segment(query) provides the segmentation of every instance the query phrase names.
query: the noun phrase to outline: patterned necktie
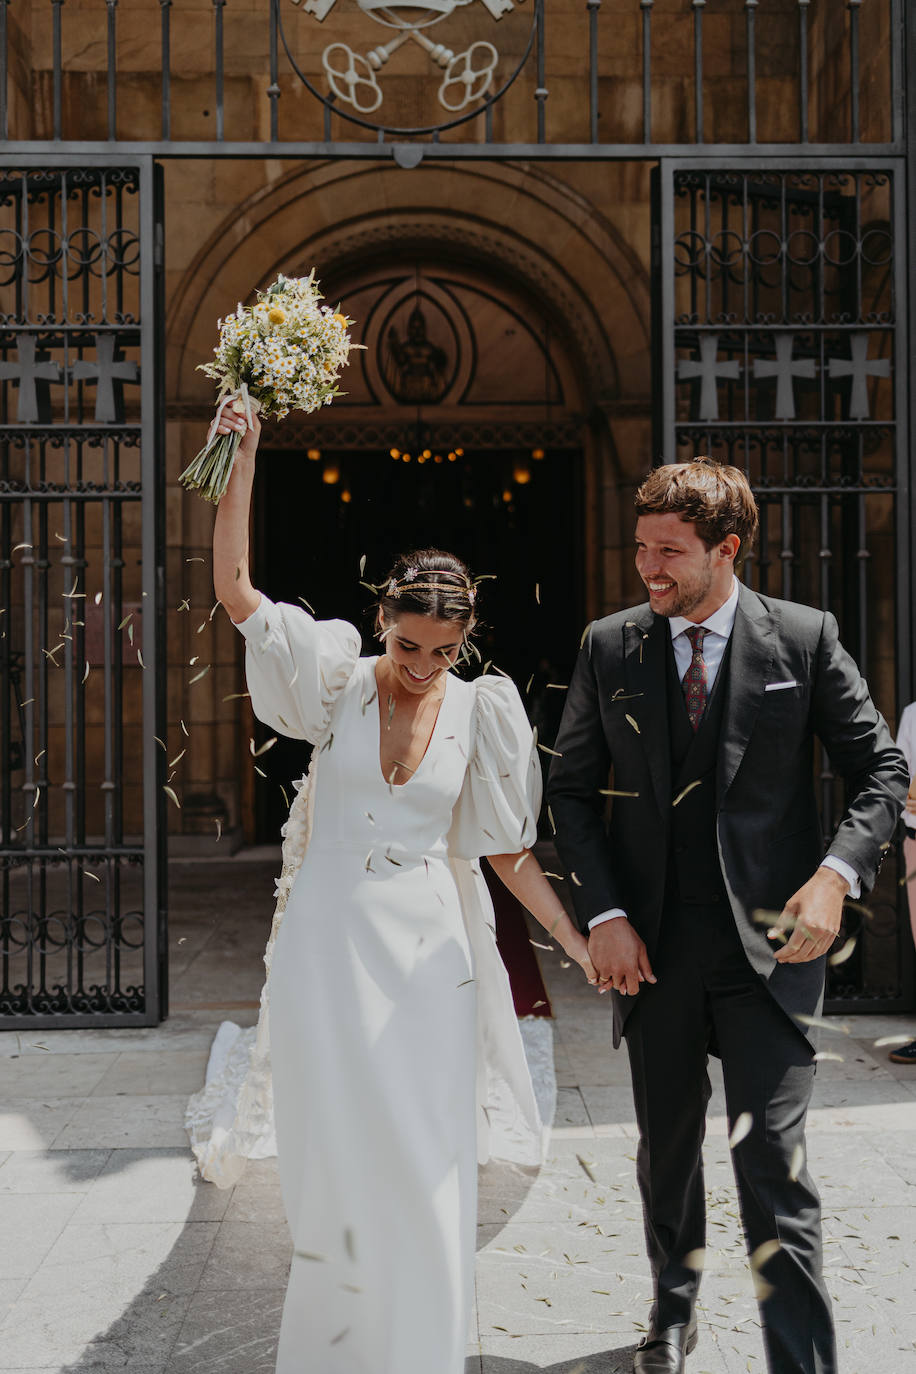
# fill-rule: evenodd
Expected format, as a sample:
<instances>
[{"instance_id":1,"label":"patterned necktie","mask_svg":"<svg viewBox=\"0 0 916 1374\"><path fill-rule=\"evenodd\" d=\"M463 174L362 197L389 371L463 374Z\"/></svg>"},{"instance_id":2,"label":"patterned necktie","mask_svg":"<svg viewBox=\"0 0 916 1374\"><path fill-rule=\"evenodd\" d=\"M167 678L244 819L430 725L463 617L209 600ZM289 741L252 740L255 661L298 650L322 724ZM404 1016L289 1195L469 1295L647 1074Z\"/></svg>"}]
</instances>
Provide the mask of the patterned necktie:
<instances>
[{"instance_id":1,"label":"patterned necktie","mask_svg":"<svg viewBox=\"0 0 916 1374\"><path fill-rule=\"evenodd\" d=\"M694 731L698 728L706 706L708 694L707 666L703 657L703 643L707 630L698 625L684 631L691 644L692 650L692 658L682 681L689 720Z\"/></svg>"}]
</instances>

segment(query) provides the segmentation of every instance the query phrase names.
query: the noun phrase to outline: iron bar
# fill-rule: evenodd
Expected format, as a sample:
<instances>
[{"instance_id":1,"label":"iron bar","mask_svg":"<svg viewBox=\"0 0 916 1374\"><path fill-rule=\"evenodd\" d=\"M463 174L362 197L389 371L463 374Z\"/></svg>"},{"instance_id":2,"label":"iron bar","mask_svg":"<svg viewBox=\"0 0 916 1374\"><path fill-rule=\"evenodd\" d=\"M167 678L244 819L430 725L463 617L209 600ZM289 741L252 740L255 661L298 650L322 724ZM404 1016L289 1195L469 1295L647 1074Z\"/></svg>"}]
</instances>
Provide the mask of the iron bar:
<instances>
[{"instance_id":1,"label":"iron bar","mask_svg":"<svg viewBox=\"0 0 916 1374\"><path fill-rule=\"evenodd\" d=\"M906 21L904 11L905 0L891 0L891 22L889 48L890 56L890 98L892 115L891 136L895 142L904 142L906 135L906 103L907 93L904 76L906 43Z\"/></svg>"},{"instance_id":2,"label":"iron bar","mask_svg":"<svg viewBox=\"0 0 916 1374\"><path fill-rule=\"evenodd\" d=\"M850 133L852 142L859 142L860 105L859 36L859 10L862 0L847 0L847 7L849 11L849 50L850 72Z\"/></svg>"},{"instance_id":3,"label":"iron bar","mask_svg":"<svg viewBox=\"0 0 916 1374\"><path fill-rule=\"evenodd\" d=\"M755 23L758 0L745 0L746 16L747 89L747 111L748 143L755 144L757 140L756 86L756 36Z\"/></svg>"},{"instance_id":4,"label":"iron bar","mask_svg":"<svg viewBox=\"0 0 916 1374\"><path fill-rule=\"evenodd\" d=\"M860 668L864 674L868 674L868 566L872 556L868 546L866 500L864 496L860 495L855 498L856 502L858 544L856 552L857 568L858 613L857 617L858 635L857 651ZM858 458L860 469L862 461L862 435L858 439Z\"/></svg>"},{"instance_id":5,"label":"iron bar","mask_svg":"<svg viewBox=\"0 0 916 1374\"><path fill-rule=\"evenodd\" d=\"M546 114L545 105L549 93L546 87L545 26L545 0L536 0L536 74L537 84L535 92L535 99L537 103L537 143L542 146L546 141Z\"/></svg>"},{"instance_id":6,"label":"iron bar","mask_svg":"<svg viewBox=\"0 0 916 1374\"><path fill-rule=\"evenodd\" d=\"M117 60L116 15L118 0L106 0L107 8L107 102L108 138L113 142L117 137L116 123L117 103Z\"/></svg>"},{"instance_id":7,"label":"iron bar","mask_svg":"<svg viewBox=\"0 0 916 1374\"><path fill-rule=\"evenodd\" d=\"M61 11L64 0L52 0L52 50L53 56L52 99L52 135L55 140L62 139L62 56Z\"/></svg>"},{"instance_id":8,"label":"iron bar","mask_svg":"<svg viewBox=\"0 0 916 1374\"><path fill-rule=\"evenodd\" d=\"M278 15L277 10L280 0L271 0L270 11L269 56L269 84L267 90L269 102L269 136L272 143L278 142L278 101L281 94L278 77ZM329 122L326 118L326 137L328 137Z\"/></svg>"},{"instance_id":9,"label":"iron bar","mask_svg":"<svg viewBox=\"0 0 916 1374\"><path fill-rule=\"evenodd\" d=\"M694 19L694 69L695 91L695 138L697 143L704 143L703 71L703 11L707 0L692 0Z\"/></svg>"},{"instance_id":10,"label":"iron bar","mask_svg":"<svg viewBox=\"0 0 916 1374\"><path fill-rule=\"evenodd\" d=\"M161 14L161 134L164 141L170 139L171 123L170 28L170 19L172 0L160 0Z\"/></svg>"},{"instance_id":11,"label":"iron bar","mask_svg":"<svg viewBox=\"0 0 916 1374\"><path fill-rule=\"evenodd\" d=\"M383 131L371 141L282 141L278 146L267 141L161 140L118 141L119 156L128 161L143 157L196 160L216 157L255 160L280 156L305 160L383 160L393 158L396 142L386 141ZM432 141L422 143L423 160L460 161L510 161L521 160L579 162L654 162L665 157L688 160L701 150L690 143L550 143L497 143ZM801 159L804 166L843 155L844 169L861 164L866 171L869 161L898 158L902 155L901 145L881 142L854 145L833 143L808 144L805 148L779 143L735 143L704 145L717 159L747 168L749 157L762 164L776 158L787 166ZM38 141L9 141L4 151L4 163L8 168L16 157L32 161L53 157L73 159L73 165L84 165L101 154L111 154L111 144L100 142L42 140Z\"/></svg>"},{"instance_id":12,"label":"iron bar","mask_svg":"<svg viewBox=\"0 0 916 1374\"><path fill-rule=\"evenodd\" d=\"M640 0L642 16L642 103L643 141L648 145L651 141L651 124L652 118L651 95L651 17L654 0Z\"/></svg>"},{"instance_id":13,"label":"iron bar","mask_svg":"<svg viewBox=\"0 0 916 1374\"><path fill-rule=\"evenodd\" d=\"M224 37L223 10L227 0L212 0L215 20L215 84L216 106L216 140L221 144L224 140Z\"/></svg>"},{"instance_id":14,"label":"iron bar","mask_svg":"<svg viewBox=\"0 0 916 1374\"><path fill-rule=\"evenodd\" d=\"M0 138L7 140L9 136L8 99L8 8L10 0L0 0Z\"/></svg>"},{"instance_id":15,"label":"iron bar","mask_svg":"<svg viewBox=\"0 0 916 1374\"><path fill-rule=\"evenodd\" d=\"M602 0L587 0L589 27L589 92L590 138L592 144L598 144L598 124L599 118L598 97L598 13Z\"/></svg>"},{"instance_id":16,"label":"iron bar","mask_svg":"<svg viewBox=\"0 0 916 1374\"><path fill-rule=\"evenodd\" d=\"M808 144L809 132L808 105L809 101L808 78L808 13L810 0L798 0L799 12L799 141L804 144Z\"/></svg>"}]
</instances>

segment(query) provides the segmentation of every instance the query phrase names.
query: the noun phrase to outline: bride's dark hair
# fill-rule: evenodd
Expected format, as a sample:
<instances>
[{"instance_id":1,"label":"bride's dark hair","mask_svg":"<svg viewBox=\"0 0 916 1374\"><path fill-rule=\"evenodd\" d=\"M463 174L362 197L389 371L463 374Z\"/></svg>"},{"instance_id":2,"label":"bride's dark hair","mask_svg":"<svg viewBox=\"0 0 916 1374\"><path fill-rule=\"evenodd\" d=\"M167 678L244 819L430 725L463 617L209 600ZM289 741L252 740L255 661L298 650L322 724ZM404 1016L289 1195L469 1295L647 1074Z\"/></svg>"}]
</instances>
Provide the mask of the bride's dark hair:
<instances>
[{"instance_id":1,"label":"bride's dark hair","mask_svg":"<svg viewBox=\"0 0 916 1374\"><path fill-rule=\"evenodd\" d=\"M459 623L466 627L474 617L476 589L467 566L460 558L449 552L433 548L427 548L400 555L379 590L378 604L386 621L406 612Z\"/></svg>"}]
</instances>

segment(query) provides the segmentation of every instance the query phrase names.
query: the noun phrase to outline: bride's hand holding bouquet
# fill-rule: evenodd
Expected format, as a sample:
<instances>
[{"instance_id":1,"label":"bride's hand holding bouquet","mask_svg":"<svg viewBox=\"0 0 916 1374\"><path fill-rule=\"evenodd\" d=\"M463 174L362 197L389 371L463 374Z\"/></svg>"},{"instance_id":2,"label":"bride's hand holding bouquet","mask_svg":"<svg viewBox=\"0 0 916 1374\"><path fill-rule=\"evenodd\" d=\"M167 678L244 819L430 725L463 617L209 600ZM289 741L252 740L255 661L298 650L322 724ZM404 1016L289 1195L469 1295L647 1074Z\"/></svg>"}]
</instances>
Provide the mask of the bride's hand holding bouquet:
<instances>
[{"instance_id":1,"label":"bride's hand holding bouquet","mask_svg":"<svg viewBox=\"0 0 916 1374\"><path fill-rule=\"evenodd\" d=\"M218 407L204 446L179 480L217 505L225 493L243 434L255 435L248 445L253 458L260 415L284 418L292 408L308 413L331 402L339 392L338 381L353 346L348 332L353 321L339 311L323 305L313 273L306 278L279 277L250 307L239 305L235 314L219 322L220 335L213 362L200 365L200 369L220 384Z\"/></svg>"}]
</instances>

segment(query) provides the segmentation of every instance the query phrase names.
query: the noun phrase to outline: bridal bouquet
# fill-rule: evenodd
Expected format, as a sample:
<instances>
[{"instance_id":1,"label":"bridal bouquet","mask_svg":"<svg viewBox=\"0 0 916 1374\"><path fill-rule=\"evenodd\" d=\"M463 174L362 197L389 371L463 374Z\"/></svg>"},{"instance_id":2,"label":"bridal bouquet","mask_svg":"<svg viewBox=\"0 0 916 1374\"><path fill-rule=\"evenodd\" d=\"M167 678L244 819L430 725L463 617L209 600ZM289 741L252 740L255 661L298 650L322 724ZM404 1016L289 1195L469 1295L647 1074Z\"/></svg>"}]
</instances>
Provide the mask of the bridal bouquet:
<instances>
[{"instance_id":1,"label":"bridal bouquet","mask_svg":"<svg viewBox=\"0 0 916 1374\"><path fill-rule=\"evenodd\" d=\"M214 360L198 367L219 383L218 408L204 446L179 479L216 505L226 491L236 452L243 436L237 431L221 436L216 432L224 408L229 404L237 414L245 414L250 426L253 412L283 419L292 408L310 412L337 396L340 370L347 363L351 344L348 330L354 321L324 305L312 272L307 278L287 278L281 275L250 307L239 305L235 314L218 322L220 334Z\"/></svg>"}]
</instances>

